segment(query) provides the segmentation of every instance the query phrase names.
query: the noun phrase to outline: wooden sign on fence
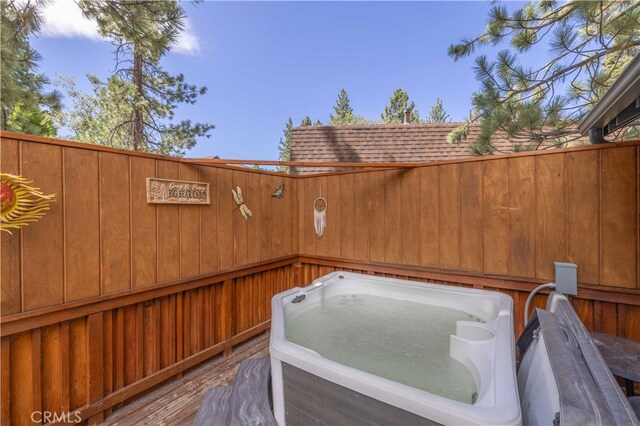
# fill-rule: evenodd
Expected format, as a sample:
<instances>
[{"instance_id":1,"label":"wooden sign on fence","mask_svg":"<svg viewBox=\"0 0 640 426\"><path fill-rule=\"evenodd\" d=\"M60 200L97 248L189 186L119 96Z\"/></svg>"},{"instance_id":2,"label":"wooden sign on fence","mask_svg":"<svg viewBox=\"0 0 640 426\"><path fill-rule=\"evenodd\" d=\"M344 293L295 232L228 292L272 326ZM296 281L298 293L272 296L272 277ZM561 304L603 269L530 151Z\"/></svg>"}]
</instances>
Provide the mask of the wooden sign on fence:
<instances>
[{"instance_id":1,"label":"wooden sign on fence","mask_svg":"<svg viewBox=\"0 0 640 426\"><path fill-rule=\"evenodd\" d=\"M184 181L153 178L146 178L147 190L147 202L158 204L187 204L206 205L210 204L210 192L209 183Z\"/></svg>"}]
</instances>

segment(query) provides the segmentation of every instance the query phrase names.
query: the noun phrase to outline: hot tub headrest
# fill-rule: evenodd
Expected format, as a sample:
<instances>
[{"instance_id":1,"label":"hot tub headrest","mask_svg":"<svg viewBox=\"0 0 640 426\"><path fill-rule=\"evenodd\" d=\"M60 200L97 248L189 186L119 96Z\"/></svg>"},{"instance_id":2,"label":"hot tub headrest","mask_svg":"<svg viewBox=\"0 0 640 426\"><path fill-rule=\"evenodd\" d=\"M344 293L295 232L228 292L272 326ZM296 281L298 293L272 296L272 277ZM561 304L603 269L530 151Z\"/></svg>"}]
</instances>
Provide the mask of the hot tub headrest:
<instances>
[{"instance_id":1,"label":"hot tub headrest","mask_svg":"<svg viewBox=\"0 0 640 426\"><path fill-rule=\"evenodd\" d=\"M536 309L517 344L518 349L525 353L531 341L540 334L544 337L545 347L560 397L560 424L565 425L599 424L640 425L639 421L596 347L590 335L580 320L568 299L564 296L553 292L547 307L551 306L552 311Z\"/></svg>"}]
</instances>

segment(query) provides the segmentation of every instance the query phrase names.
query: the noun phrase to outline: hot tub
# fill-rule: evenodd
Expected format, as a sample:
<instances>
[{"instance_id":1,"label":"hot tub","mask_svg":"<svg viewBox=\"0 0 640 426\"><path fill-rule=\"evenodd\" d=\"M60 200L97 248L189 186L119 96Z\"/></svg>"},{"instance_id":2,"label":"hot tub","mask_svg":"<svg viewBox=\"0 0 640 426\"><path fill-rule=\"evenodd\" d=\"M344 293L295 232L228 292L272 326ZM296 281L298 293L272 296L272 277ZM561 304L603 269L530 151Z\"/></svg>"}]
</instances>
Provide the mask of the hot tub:
<instances>
[{"instance_id":1,"label":"hot tub","mask_svg":"<svg viewBox=\"0 0 640 426\"><path fill-rule=\"evenodd\" d=\"M318 279L306 288L295 288L277 295L272 300L272 319L270 343L274 413L278 424L520 424L521 418L515 371L512 299L502 293L369 276L344 272L334 272Z\"/></svg>"}]
</instances>

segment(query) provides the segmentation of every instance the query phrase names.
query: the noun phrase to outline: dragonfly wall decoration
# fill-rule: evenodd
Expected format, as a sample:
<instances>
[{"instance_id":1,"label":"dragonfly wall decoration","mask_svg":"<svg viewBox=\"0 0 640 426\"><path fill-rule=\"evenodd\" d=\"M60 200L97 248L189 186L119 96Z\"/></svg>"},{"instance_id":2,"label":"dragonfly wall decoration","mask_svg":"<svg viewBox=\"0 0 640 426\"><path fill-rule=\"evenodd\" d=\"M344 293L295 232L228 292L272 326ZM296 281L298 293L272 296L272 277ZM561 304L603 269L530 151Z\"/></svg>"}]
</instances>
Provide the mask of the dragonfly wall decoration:
<instances>
[{"instance_id":1,"label":"dragonfly wall decoration","mask_svg":"<svg viewBox=\"0 0 640 426\"><path fill-rule=\"evenodd\" d=\"M236 190L232 189L233 196L236 203L239 207L240 212L244 218L246 220L247 220L252 216L252 212L249 209L244 202L242 193L241 188L237 185Z\"/></svg>"}]
</instances>

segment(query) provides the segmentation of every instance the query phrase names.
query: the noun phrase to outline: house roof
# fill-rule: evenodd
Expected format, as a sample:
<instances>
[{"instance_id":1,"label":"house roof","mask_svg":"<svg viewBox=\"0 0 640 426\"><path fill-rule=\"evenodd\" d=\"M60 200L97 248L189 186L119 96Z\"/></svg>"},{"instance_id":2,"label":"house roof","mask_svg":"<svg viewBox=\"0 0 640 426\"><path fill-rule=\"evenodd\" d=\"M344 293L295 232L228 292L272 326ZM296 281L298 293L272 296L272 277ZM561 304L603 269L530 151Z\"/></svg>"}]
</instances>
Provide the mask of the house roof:
<instances>
[{"instance_id":1,"label":"house roof","mask_svg":"<svg viewBox=\"0 0 640 426\"><path fill-rule=\"evenodd\" d=\"M459 143L447 143L447 135L463 123L424 123L391 125L387 124L354 125L346 126L309 126L293 128L291 132L291 161L328 162L427 162L459 159L474 156L469 146L472 141L476 139L480 132L480 124L470 123L469 137ZM331 167L322 168L297 166L290 169L293 174L303 174L336 171ZM493 144L500 152L513 152L513 144L505 137L497 137Z\"/></svg>"}]
</instances>

